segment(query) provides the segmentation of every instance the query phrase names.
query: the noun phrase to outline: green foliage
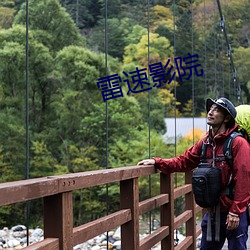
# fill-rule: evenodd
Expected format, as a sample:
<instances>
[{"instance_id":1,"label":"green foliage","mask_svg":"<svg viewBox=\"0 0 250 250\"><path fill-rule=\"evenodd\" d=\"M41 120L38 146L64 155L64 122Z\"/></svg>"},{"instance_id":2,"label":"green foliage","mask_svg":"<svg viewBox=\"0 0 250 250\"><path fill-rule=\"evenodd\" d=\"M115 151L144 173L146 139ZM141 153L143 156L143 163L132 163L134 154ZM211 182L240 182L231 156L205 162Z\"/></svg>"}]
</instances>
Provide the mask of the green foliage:
<instances>
[{"instance_id":1,"label":"green foliage","mask_svg":"<svg viewBox=\"0 0 250 250\"><path fill-rule=\"evenodd\" d=\"M250 74L249 70L250 64L248 59L250 55L250 47L246 48L242 47L238 47L240 48L235 49L235 63L238 70L238 74L240 75L240 79L242 83L244 83L242 87L243 87L244 91L246 94L246 96L249 96L250 90L250 89L248 86L249 84ZM245 102L246 102L250 99L245 100ZM246 97L244 98L246 99Z\"/></svg>"},{"instance_id":2,"label":"green foliage","mask_svg":"<svg viewBox=\"0 0 250 250\"><path fill-rule=\"evenodd\" d=\"M42 177L46 176L53 175L53 170L55 163L56 163L51 154L48 150L44 142L33 141L32 144L31 151L33 152L33 156L31 161L30 164L31 164L30 171L30 177Z\"/></svg>"},{"instance_id":3,"label":"green foliage","mask_svg":"<svg viewBox=\"0 0 250 250\"><path fill-rule=\"evenodd\" d=\"M5 108L5 112L0 112L0 132L1 152L0 150L2 168L1 169L1 182L12 181L16 180L23 179L25 175L25 130L23 122L17 114L14 108L6 109Z\"/></svg>"},{"instance_id":4,"label":"green foliage","mask_svg":"<svg viewBox=\"0 0 250 250\"><path fill-rule=\"evenodd\" d=\"M78 27L81 29L86 28L92 27L97 24L99 17L100 19L100 11L101 5L98 0L87 0L83 1L69 0L61 0L62 5L65 7L70 14L76 25Z\"/></svg>"},{"instance_id":5,"label":"green foliage","mask_svg":"<svg viewBox=\"0 0 250 250\"><path fill-rule=\"evenodd\" d=\"M127 142L129 142L135 135L137 126L140 126L141 118L139 107L133 104L133 98L125 98L125 97L118 100L111 100L108 104L109 111L107 118L105 110L106 108L106 103L97 104L93 104L93 111L81 120L81 128L79 131L79 135L81 139L87 143L86 145L93 145L97 146L100 151L100 154L104 156L106 151L106 118L108 122L108 127L109 143L111 146L117 142L118 138ZM100 162L101 166L106 166L105 157L99 159L102 161Z\"/></svg>"},{"instance_id":6,"label":"green foliage","mask_svg":"<svg viewBox=\"0 0 250 250\"><path fill-rule=\"evenodd\" d=\"M96 54L88 50L81 47L75 46L66 47L58 53L55 59L55 73L58 80L63 88L71 88L78 91L79 89L85 93L89 90L97 90L96 82L98 78L105 76L105 69L104 56L100 54ZM88 96L85 97L88 98Z\"/></svg>"},{"instance_id":7,"label":"green foliage","mask_svg":"<svg viewBox=\"0 0 250 250\"><path fill-rule=\"evenodd\" d=\"M1 7L0 8L0 30L1 28L6 29L7 29L12 26L11 25L13 21L14 17L14 12L15 12L13 8Z\"/></svg>"},{"instance_id":8,"label":"green foliage","mask_svg":"<svg viewBox=\"0 0 250 250\"><path fill-rule=\"evenodd\" d=\"M87 37L87 43L89 48L93 51L99 51L104 53L107 49L109 55L122 61L124 53L124 48L130 43L129 38L131 34L132 30L134 26L132 20L126 17L121 19L115 18L111 18L107 19L107 32L108 34L106 43L109 45L106 48L103 38L103 30L105 26L105 19L100 20L98 24L90 31Z\"/></svg>"},{"instance_id":9,"label":"green foliage","mask_svg":"<svg viewBox=\"0 0 250 250\"><path fill-rule=\"evenodd\" d=\"M159 62L166 63L168 58L169 58L172 53L172 48L170 45L169 41L164 37L159 37L159 35L154 33L151 33L149 37L150 45L150 62L148 62L148 35L143 35L140 40L139 43L133 44L131 44L125 47L125 51L124 64L134 62L137 64L141 65L141 67L147 67L148 63L150 64Z\"/></svg>"},{"instance_id":10,"label":"green foliage","mask_svg":"<svg viewBox=\"0 0 250 250\"><path fill-rule=\"evenodd\" d=\"M67 156L68 157L61 162L64 163L69 166L70 173L71 172L82 172L94 170L98 169L97 160L98 156L96 151L98 150L93 146L82 148L80 148L80 149L73 145L69 145L69 151Z\"/></svg>"},{"instance_id":11,"label":"green foliage","mask_svg":"<svg viewBox=\"0 0 250 250\"><path fill-rule=\"evenodd\" d=\"M15 42L11 42L7 43L3 43L0 49L0 81L2 84L4 92L3 98L5 99L4 104L10 100L12 107L18 108L20 112L22 106L22 102L21 102L19 94L24 93L22 84L25 78L24 71L25 73L25 59L24 46L19 44Z\"/></svg>"},{"instance_id":12,"label":"green foliage","mask_svg":"<svg viewBox=\"0 0 250 250\"><path fill-rule=\"evenodd\" d=\"M80 35L79 32L71 18L64 8L60 5L58 0L42 0L38 2L34 0L30 0L29 3L29 17L30 21L29 28L32 30L36 31L36 35L37 39L53 51L58 51L66 46L73 45L84 45L83 39ZM19 24L26 25L26 7L24 3L15 18L14 25Z\"/></svg>"}]
</instances>

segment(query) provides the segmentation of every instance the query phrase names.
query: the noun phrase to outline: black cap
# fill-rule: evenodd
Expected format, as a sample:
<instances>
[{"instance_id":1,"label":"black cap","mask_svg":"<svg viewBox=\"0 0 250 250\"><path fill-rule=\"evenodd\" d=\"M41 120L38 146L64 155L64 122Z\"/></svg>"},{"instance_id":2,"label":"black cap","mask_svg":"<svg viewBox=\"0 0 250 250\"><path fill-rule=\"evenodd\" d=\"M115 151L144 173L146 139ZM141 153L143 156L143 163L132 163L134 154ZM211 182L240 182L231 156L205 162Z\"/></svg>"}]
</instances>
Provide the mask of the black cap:
<instances>
[{"instance_id":1,"label":"black cap","mask_svg":"<svg viewBox=\"0 0 250 250\"><path fill-rule=\"evenodd\" d=\"M212 105L215 104L219 106L225 110L231 115L234 120L235 120L237 113L237 112L234 105L226 98L222 97L221 98L213 100L214 99L208 98L206 101L206 105L207 113L208 113Z\"/></svg>"}]
</instances>

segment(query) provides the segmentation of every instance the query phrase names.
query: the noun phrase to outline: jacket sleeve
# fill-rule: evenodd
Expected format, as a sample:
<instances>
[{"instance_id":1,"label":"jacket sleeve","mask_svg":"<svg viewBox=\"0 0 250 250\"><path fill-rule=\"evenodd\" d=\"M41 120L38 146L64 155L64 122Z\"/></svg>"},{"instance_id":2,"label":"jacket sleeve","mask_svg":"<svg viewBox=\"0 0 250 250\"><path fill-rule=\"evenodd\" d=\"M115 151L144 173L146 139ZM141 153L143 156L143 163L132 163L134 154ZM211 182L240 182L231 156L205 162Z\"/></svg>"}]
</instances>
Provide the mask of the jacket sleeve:
<instances>
[{"instance_id":1,"label":"jacket sleeve","mask_svg":"<svg viewBox=\"0 0 250 250\"><path fill-rule=\"evenodd\" d=\"M238 135L233 142L232 148L233 160L234 158L233 167L233 176L235 185L234 192L234 200L229 211L235 213L240 215L241 214L245 211L250 200L250 144L243 138L239 136Z\"/></svg>"},{"instance_id":2,"label":"jacket sleeve","mask_svg":"<svg viewBox=\"0 0 250 250\"><path fill-rule=\"evenodd\" d=\"M154 157L153 158L155 161L155 165L157 169L166 174L167 174L175 172L184 172L189 171L197 167L200 161L201 150L202 144L202 140L201 140L196 143L196 144L192 146L184 152L184 154L174 158L166 159Z\"/></svg>"}]
</instances>

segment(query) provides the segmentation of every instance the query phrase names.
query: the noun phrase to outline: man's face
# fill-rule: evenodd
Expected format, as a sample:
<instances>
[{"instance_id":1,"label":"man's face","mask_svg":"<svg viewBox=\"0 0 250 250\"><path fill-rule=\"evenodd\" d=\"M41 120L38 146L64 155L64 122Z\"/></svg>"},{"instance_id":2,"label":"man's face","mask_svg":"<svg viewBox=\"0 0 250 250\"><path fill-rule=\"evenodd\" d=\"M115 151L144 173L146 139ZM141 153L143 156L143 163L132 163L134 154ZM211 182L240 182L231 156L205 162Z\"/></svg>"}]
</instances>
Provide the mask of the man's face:
<instances>
[{"instance_id":1,"label":"man's face","mask_svg":"<svg viewBox=\"0 0 250 250\"><path fill-rule=\"evenodd\" d=\"M208 113L207 114L207 124L215 128L220 126L224 121L225 117L224 110L222 108L215 104L213 104L210 109Z\"/></svg>"}]
</instances>

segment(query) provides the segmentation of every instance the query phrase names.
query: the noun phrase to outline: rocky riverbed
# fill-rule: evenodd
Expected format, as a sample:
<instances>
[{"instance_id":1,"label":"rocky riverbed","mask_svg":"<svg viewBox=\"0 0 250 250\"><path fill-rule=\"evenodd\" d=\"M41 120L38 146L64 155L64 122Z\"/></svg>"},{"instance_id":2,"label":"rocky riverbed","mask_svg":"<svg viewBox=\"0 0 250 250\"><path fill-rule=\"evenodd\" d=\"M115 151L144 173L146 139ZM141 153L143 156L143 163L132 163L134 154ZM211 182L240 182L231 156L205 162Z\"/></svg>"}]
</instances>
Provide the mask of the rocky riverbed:
<instances>
[{"instance_id":1,"label":"rocky riverbed","mask_svg":"<svg viewBox=\"0 0 250 250\"><path fill-rule=\"evenodd\" d=\"M80 244L74 247L74 250L101 250L108 249L117 250L121 249L121 237L120 228L115 229L117 230L107 232L109 233L107 238L107 234L102 234L82 244ZM11 228L10 229L6 227L0 230L0 249L6 249L10 250L21 249L27 246L27 228L23 225L18 225ZM44 239L43 229L39 228L34 229L29 229L29 245L40 241ZM160 243L152 248L152 250L161 250ZM147 234L139 235L141 239L147 236ZM180 242L183 238L183 236L179 235Z\"/></svg>"}]
</instances>

